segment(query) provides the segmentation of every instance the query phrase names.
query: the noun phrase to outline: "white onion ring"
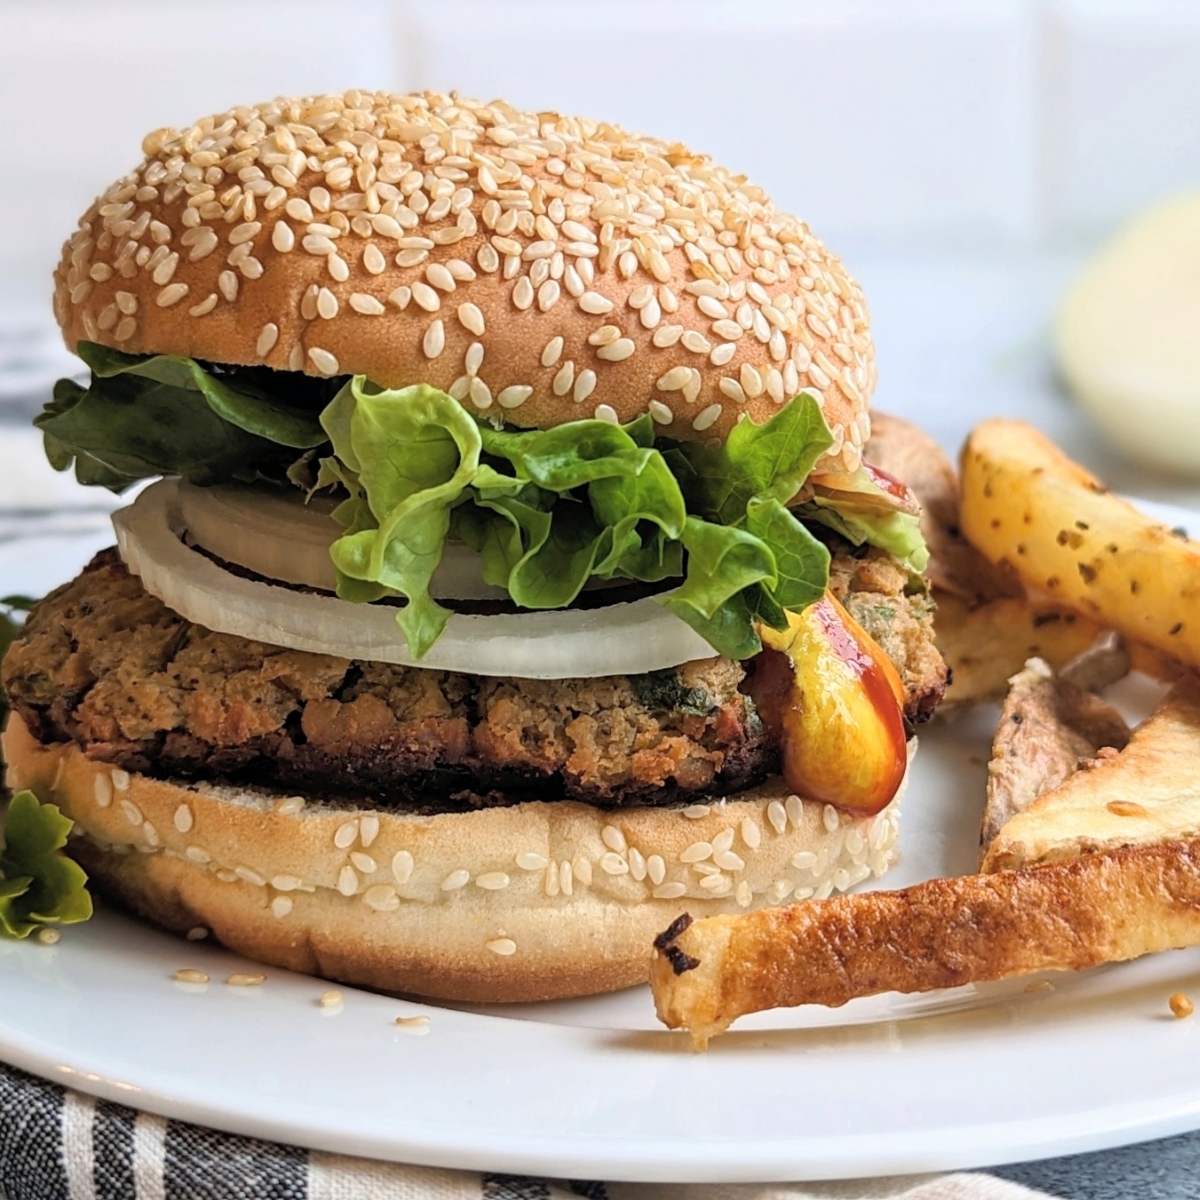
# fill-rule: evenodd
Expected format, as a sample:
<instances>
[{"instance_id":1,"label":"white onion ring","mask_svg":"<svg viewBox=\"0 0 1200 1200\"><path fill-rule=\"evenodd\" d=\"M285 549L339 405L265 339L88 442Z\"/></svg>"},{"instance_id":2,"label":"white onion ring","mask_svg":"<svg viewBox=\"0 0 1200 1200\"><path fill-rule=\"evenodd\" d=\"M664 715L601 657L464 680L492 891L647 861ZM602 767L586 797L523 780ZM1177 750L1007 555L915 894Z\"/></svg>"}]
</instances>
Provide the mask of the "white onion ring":
<instances>
[{"instance_id":1,"label":"white onion ring","mask_svg":"<svg viewBox=\"0 0 1200 1200\"><path fill-rule=\"evenodd\" d=\"M306 505L300 490L285 494L268 488L231 485L200 487L180 481L178 493L180 509L189 539L220 559L248 569L264 577L334 593L337 578L328 547L344 532L330 516L337 503L319 495ZM448 541L430 586L430 594L437 599L508 600L508 591L484 582L481 557L462 543Z\"/></svg>"},{"instance_id":2,"label":"white onion ring","mask_svg":"<svg viewBox=\"0 0 1200 1200\"><path fill-rule=\"evenodd\" d=\"M452 614L441 638L421 661L412 658L391 606L353 604L332 596L296 591L235 575L181 541L184 529L176 480L163 480L142 491L135 502L112 516L122 559L148 590L185 618L211 630L313 653L490 676L557 679L644 673L715 655L711 645L652 598L587 610L570 609L487 616Z\"/></svg>"}]
</instances>

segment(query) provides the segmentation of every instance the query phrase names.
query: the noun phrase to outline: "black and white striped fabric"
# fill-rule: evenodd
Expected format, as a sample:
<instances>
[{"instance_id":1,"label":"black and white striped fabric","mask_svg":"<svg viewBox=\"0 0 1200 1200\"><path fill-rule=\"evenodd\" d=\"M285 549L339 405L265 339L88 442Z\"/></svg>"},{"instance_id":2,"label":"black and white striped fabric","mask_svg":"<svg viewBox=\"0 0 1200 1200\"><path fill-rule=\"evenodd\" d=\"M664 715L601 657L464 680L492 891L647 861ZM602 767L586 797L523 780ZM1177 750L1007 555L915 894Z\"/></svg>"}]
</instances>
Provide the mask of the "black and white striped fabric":
<instances>
[{"instance_id":1,"label":"black and white striped fabric","mask_svg":"<svg viewBox=\"0 0 1200 1200\"><path fill-rule=\"evenodd\" d=\"M1164 1200L1200 1196L1200 1135L1189 1135L1108 1152L1003 1168L992 1172L809 1184L737 1185L675 1185L556 1181L409 1166L335 1155L226 1134L99 1100L0 1064L0 1200L573 1200L895 1200L1035 1200L1049 1196L1070 1200Z\"/></svg>"}]
</instances>

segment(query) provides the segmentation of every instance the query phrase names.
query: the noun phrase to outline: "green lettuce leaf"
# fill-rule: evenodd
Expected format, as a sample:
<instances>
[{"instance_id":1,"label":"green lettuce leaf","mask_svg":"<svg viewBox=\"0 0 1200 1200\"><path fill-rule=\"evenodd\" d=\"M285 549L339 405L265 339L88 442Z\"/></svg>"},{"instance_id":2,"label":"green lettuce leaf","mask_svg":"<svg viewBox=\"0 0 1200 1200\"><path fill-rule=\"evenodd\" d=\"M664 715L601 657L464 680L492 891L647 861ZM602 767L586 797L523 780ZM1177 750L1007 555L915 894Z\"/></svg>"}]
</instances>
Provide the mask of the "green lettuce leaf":
<instances>
[{"instance_id":1,"label":"green lettuce leaf","mask_svg":"<svg viewBox=\"0 0 1200 1200\"><path fill-rule=\"evenodd\" d=\"M120 489L148 475L177 474L197 483L272 480L314 490L333 488L344 497L333 515L344 531L331 549L340 597L366 603L394 594L407 600L396 616L412 653L421 658L440 636L450 615L428 592L448 536L462 541L480 553L485 581L506 590L516 606L533 609L565 607L594 578L655 582L682 577L681 587L658 597L722 653L743 658L760 648L754 623L786 626L787 610L803 608L822 595L828 579L829 554L788 507L833 439L814 396L802 392L761 426L743 419L722 444L659 440L648 414L623 427L589 418L540 432L495 428L440 391L423 385L388 391L360 378L330 381L260 368L224 368L173 356L133 356L84 342L79 351L93 371L89 388L62 380L39 422L51 462L62 470L73 464L79 481ZM871 540L915 564L924 552L915 522L899 514L830 503L818 495L798 511L856 541Z\"/></svg>"},{"instance_id":2,"label":"green lettuce leaf","mask_svg":"<svg viewBox=\"0 0 1200 1200\"><path fill-rule=\"evenodd\" d=\"M92 901L86 889L86 874L77 864L60 853L73 823L52 804L40 804L31 791L20 791L10 800L6 811L3 832L4 845L0 853L0 933L22 939L43 925L78 923L92 916Z\"/></svg>"},{"instance_id":3,"label":"green lettuce leaf","mask_svg":"<svg viewBox=\"0 0 1200 1200\"><path fill-rule=\"evenodd\" d=\"M786 505L796 494L821 456L833 443L833 438L815 398L808 392L802 392L761 426L746 419L738 422L723 443L681 442L677 449L689 469L682 480L690 512L728 525L741 521L752 499L774 499Z\"/></svg>"},{"instance_id":4,"label":"green lettuce leaf","mask_svg":"<svg viewBox=\"0 0 1200 1200\"><path fill-rule=\"evenodd\" d=\"M93 372L90 387L84 388L70 380L59 380L49 403L34 422L43 431L47 456L56 469L65 470L74 462L78 481L119 491L143 478L174 473L195 482L284 480L297 452L325 442L315 405L325 406L327 384L299 384L292 376L259 368L217 374L189 358L170 356L131 356L84 340L77 351Z\"/></svg>"}]
</instances>

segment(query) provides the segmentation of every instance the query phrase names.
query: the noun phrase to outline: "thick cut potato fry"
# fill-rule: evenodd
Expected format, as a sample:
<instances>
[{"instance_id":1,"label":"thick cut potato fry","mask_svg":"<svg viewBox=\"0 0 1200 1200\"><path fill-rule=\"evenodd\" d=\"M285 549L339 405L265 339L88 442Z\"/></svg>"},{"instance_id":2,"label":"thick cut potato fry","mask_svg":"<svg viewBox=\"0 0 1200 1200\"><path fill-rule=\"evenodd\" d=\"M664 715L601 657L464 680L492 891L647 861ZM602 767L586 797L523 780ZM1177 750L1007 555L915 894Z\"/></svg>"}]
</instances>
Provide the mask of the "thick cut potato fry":
<instances>
[{"instance_id":1,"label":"thick cut potato fry","mask_svg":"<svg viewBox=\"0 0 1200 1200\"><path fill-rule=\"evenodd\" d=\"M1049 604L1005 597L972 607L956 596L935 592L937 606L934 619L936 642L952 673L941 708L971 704L1004 696L1009 678L1021 670L1028 659L1038 657L1057 669L1091 646L1104 629L1100 624L1075 612Z\"/></svg>"},{"instance_id":2,"label":"thick cut potato fry","mask_svg":"<svg viewBox=\"0 0 1200 1200\"><path fill-rule=\"evenodd\" d=\"M968 540L993 563L1014 570L1026 583L1060 603L1194 668L1200 667L1200 545L1154 521L1114 495L1039 432L1020 422L993 419L976 427L963 449L961 527Z\"/></svg>"},{"instance_id":3,"label":"thick cut potato fry","mask_svg":"<svg viewBox=\"0 0 1200 1200\"><path fill-rule=\"evenodd\" d=\"M702 919L689 925L683 917L657 940L651 980L659 1019L671 1029L686 1028L698 1050L739 1016L767 1009L813 1003L837 1007L856 997L892 990L909 993L1009 977L1047 969L1079 969L1200 943L1200 841L1180 841L1102 851L1075 859L991 874L932 880L899 891L866 893Z\"/></svg>"}]
</instances>

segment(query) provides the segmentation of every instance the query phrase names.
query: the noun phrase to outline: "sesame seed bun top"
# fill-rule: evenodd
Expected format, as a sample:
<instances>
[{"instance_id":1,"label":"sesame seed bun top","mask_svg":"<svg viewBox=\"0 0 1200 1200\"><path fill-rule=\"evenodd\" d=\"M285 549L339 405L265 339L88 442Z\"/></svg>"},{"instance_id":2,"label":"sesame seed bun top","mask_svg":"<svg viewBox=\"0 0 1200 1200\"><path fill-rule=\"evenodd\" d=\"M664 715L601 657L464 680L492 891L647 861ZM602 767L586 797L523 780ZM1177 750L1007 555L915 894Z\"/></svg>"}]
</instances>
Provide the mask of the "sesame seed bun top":
<instances>
[{"instance_id":1,"label":"sesame seed bun top","mask_svg":"<svg viewBox=\"0 0 1200 1200\"><path fill-rule=\"evenodd\" d=\"M167 353L325 375L359 373L386 387L425 382L447 390L466 406L523 427L549 427L587 415L626 421L648 411L665 434L679 438L724 436L743 413L760 423L803 387L817 392L836 440L823 468L854 469L869 433L868 400L876 372L866 310L859 287L803 223L777 209L757 187L685 147L627 133L614 125L431 94L351 93L279 100L204 118L185 131L161 130L146 136L144 163L112 185L85 213L56 270L55 310L69 347L84 338L133 353Z\"/></svg>"}]
</instances>

